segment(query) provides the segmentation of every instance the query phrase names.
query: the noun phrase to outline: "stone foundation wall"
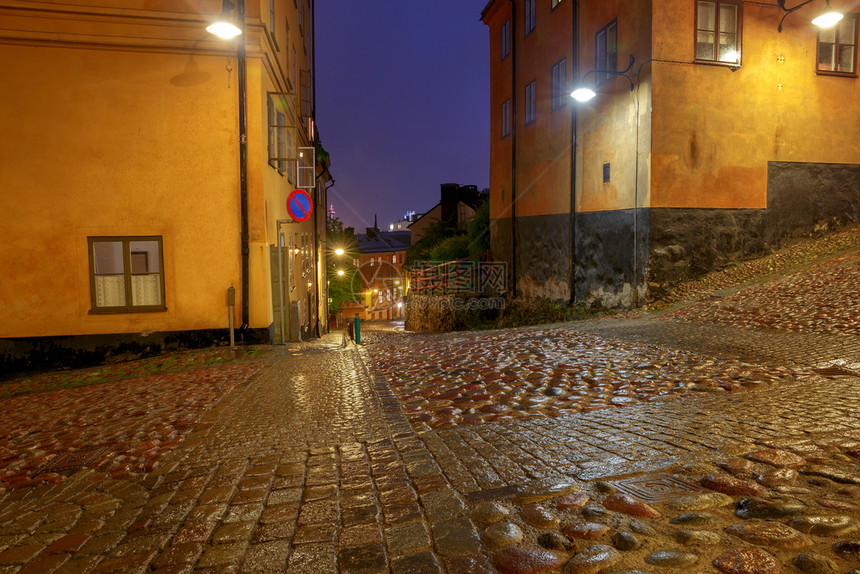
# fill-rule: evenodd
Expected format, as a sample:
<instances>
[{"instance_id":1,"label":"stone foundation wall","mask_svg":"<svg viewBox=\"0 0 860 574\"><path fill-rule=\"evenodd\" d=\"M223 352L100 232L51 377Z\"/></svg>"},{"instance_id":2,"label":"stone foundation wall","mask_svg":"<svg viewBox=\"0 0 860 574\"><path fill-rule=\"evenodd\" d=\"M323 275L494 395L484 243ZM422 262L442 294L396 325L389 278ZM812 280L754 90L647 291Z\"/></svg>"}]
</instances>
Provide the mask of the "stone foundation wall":
<instances>
[{"instance_id":1,"label":"stone foundation wall","mask_svg":"<svg viewBox=\"0 0 860 574\"><path fill-rule=\"evenodd\" d=\"M192 331L93 335L0 339L0 380L7 379L29 372L88 367L109 362L119 362L155 356L165 352L206 347L216 345L225 345L229 343L229 332L226 328ZM250 329L243 334L237 330L235 334L237 343L244 337L245 344L265 344L270 342L268 329Z\"/></svg>"}]
</instances>

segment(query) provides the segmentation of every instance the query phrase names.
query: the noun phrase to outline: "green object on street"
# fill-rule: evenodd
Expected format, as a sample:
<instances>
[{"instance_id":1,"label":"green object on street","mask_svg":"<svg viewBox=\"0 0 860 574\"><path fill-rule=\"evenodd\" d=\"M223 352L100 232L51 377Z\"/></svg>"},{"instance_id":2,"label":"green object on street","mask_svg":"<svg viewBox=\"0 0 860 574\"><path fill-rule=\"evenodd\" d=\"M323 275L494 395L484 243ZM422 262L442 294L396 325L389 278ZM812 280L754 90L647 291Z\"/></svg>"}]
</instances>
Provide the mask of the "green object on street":
<instances>
[{"instance_id":1,"label":"green object on street","mask_svg":"<svg viewBox=\"0 0 860 574\"><path fill-rule=\"evenodd\" d=\"M355 325L354 329L355 337L355 342L356 344L360 344L360 318L357 314L354 319Z\"/></svg>"}]
</instances>

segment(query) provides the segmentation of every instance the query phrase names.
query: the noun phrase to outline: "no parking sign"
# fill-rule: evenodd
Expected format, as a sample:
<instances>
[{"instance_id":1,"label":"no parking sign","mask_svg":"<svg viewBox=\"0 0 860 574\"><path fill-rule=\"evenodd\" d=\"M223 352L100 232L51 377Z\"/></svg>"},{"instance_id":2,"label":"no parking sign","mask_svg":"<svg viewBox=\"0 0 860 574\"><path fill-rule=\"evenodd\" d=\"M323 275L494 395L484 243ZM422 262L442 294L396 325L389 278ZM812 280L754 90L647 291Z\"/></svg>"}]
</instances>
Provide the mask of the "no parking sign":
<instances>
[{"instance_id":1,"label":"no parking sign","mask_svg":"<svg viewBox=\"0 0 860 574\"><path fill-rule=\"evenodd\" d=\"M306 220L311 216L312 210L312 201L308 192L304 190L298 189L290 193L287 202L287 209L288 213L293 220L297 222L301 222Z\"/></svg>"}]
</instances>

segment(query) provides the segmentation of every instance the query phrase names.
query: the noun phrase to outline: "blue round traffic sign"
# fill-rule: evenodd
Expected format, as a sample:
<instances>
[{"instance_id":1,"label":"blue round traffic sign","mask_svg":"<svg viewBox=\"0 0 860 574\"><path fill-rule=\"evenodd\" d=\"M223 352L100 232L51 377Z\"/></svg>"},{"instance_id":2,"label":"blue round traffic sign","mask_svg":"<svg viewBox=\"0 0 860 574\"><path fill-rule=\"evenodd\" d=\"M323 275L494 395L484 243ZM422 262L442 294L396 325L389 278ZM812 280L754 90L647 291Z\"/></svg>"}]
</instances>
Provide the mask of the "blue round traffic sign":
<instances>
[{"instance_id":1,"label":"blue round traffic sign","mask_svg":"<svg viewBox=\"0 0 860 574\"><path fill-rule=\"evenodd\" d=\"M309 193L305 190L297 189L290 194L287 201L287 210L290 216L294 221L299 222L307 220L310 216L312 212L312 201Z\"/></svg>"}]
</instances>

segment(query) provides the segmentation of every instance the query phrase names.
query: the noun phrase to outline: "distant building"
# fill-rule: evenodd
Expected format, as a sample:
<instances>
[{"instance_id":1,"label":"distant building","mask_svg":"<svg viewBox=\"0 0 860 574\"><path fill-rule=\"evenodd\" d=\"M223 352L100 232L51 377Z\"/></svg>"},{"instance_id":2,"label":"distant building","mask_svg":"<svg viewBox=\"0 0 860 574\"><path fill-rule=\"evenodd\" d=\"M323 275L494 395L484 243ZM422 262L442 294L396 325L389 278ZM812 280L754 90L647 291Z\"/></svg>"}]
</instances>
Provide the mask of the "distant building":
<instances>
[{"instance_id":1,"label":"distant building","mask_svg":"<svg viewBox=\"0 0 860 574\"><path fill-rule=\"evenodd\" d=\"M453 228L461 228L474 216L477 209L489 198L488 193L480 192L475 185L460 185L453 183L441 184L440 202L428 211L415 219L409 226L411 233L411 243L415 244L421 239L429 226L435 222L440 222Z\"/></svg>"},{"instance_id":2,"label":"distant building","mask_svg":"<svg viewBox=\"0 0 860 574\"><path fill-rule=\"evenodd\" d=\"M489 30L491 246L494 258L509 263L512 294L527 299L600 301L608 305L631 306L653 289L699 275L739 259L763 253L786 241L823 227L860 222L860 84L858 80L858 3L854 0L830 0L828 4L846 15L834 28L818 29L811 22L826 2L795 2L787 9L779 2L746 2L738 0L489 0L481 15ZM569 94L583 82L598 95L590 101L576 104Z\"/></svg>"},{"instance_id":3,"label":"distant building","mask_svg":"<svg viewBox=\"0 0 860 574\"><path fill-rule=\"evenodd\" d=\"M362 317L366 319L391 319L403 317L403 299L407 285L402 270L410 240L410 231L380 231L377 227L366 229L364 234L354 234L357 241L355 248L357 255L353 262L361 277L362 295L360 302L363 310Z\"/></svg>"},{"instance_id":4,"label":"distant building","mask_svg":"<svg viewBox=\"0 0 860 574\"><path fill-rule=\"evenodd\" d=\"M393 223L389 224L389 231L403 231L408 230L409 226L423 214L419 214L414 211L409 211L399 220Z\"/></svg>"}]
</instances>

